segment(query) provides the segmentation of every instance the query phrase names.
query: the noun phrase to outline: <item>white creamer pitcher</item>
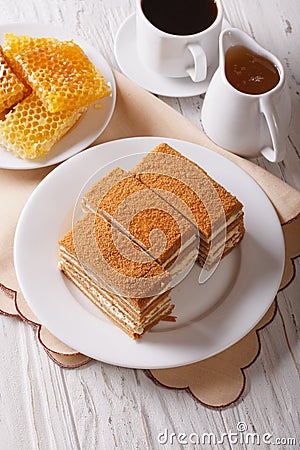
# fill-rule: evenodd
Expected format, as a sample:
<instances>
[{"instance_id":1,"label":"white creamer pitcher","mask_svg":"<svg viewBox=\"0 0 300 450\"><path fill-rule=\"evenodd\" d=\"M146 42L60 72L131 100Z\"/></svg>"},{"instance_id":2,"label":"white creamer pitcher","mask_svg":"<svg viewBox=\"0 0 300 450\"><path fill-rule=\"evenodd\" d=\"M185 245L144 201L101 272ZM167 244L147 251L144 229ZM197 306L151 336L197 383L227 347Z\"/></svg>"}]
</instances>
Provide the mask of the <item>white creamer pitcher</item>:
<instances>
[{"instance_id":1,"label":"white creamer pitcher","mask_svg":"<svg viewBox=\"0 0 300 450\"><path fill-rule=\"evenodd\" d=\"M261 154L271 162L279 162L284 158L289 125L291 116L291 101L283 67L280 61L271 53L260 46L257 42L244 32L238 29L231 28L223 31L220 36L219 43L219 66L212 79L205 97L202 112L202 122L205 132L214 142L228 150L244 157L253 158ZM230 46L241 45L264 57L276 66L279 73L279 81L274 88L262 94L249 94L239 91L228 82L225 72L225 55Z\"/></svg>"}]
</instances>

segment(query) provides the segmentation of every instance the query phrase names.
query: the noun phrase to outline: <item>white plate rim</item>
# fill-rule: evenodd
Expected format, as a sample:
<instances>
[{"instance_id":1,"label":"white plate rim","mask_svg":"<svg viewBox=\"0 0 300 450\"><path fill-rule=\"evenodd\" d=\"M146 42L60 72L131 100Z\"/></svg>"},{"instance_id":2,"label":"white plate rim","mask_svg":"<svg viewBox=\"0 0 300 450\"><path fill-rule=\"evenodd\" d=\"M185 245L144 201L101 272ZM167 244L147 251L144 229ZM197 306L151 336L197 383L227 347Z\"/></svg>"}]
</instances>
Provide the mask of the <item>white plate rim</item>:
<instances>
[{"instance_id":1,"label":"white plate rim","mask_svg":"<svg viewBox=\"0 0 300 450\"><path fill-rule=\"evenodd\" d=\"M249 175L233 163L220 155L208 149L195 144L179 140L159 137L137 137L108 142L87 150L66 161L55 169L43 180L30 197L21 214L16 230L14 248L14 258L17 277L25 298L34 313L49 331L72 348L95 359L111 364L134 368L153 369L174 367L192 363L212 356L226 349L242 338L256 325L266 312L274 299L280 284L284 266L284 243L281 226L276 213L265 193ZM118 149L128 145L131 153L135 144L139 149L152 148L163 140L181 151L188 148L194 151L202 150L199 157L203 162L203 157L210 159L209 165L213 162L221 165L223 169L229 170L249 187L250 186L256 197L255 203L260 202L265 210L261 212L265 219L267 210L267 226L272 228L272 233L268 232L265 237L272 236L276 238L276 248L267 248L273 252L275 271L270 273L272 286L266 288L263 284L256 287L256 283L251 283L253 291L265 298L260 299L259 312L255 315L255 319L245 325L234 338L212 346L207 354L197 346L194 350L192 357L187 354L190 348L180 353L180 345L175 348L170 347L160 340L160 333L147 333L139 342L133 341L113 324L103 324L103 328L98 326L99 322L79 305L65 296L66 292L62 291L66 302L60 305L60 321L55 315L56 311L51 310L52 305L40 303L40 291L36 290L33 282L32 275L28 275L28 261L24 254L30 250L28 233L32 226L31 211L41 200L49 188L53 189L54 184L61 178L72 172L76 167L86 165L89 160L94 163L95 156L103 162L109 162L115 156L111 149L115 148L119 157ZM98 348L96 344L92 349L89 335L79 337L78 328L79 322L81 328L96 333L104 339L108 335L120 341L111 343L109 347L105 346ZM69 314L68 307L72 304L73 321L66 327L66 323L61 323L63 314ZM207 316L214 320L222 320L222 305L221 311L217 310ZM61 274L58 269L52 267L57 273L59 285L56 289L62 290ZM178 336L176 330L168 333L167 340ZM239 285L240 272L237 277L237 292L243 287ZM115 354L116 348L122 348L121 354ZM247 233L240 247L245 247ZM259 288L266 289L268 293L255 290ZM239 302L237 308L243 308L243 302ZM52 316L48 317L49 306ZM192 327L193 334L198 330ZM235 311L230 311L234 318ZM82 184L77 188L79 193ZM108 154L102 152L109 149ZM160 347L164 347L161 355ZM57 235L57 240L63 235ZM77 318L74 323L74 313ZM247 293L243 293L244 300ZM230 176L231 181L235 179ZM226 299L230 297L231 291Z\"/></svg>"},{"instance_id":2,"label":"white plate rim","mask_svg":"<svg viewBox=\"0 0 300 450\"><path fill-rule=\"evenodd\" d=\"M0 168L16 170L25 170L45 167L59 163L85 149L95 141L105 129L109 123L113 114L116 102L116 84L114 75L109 65L99 50L94 47L82 38L69 30L49 24L33 23L13 23L9 24L0 24L0 44L2 44L4 34L11 32L15 34L26 34L36 37L54 37L60 39L73 40L81 47L91 60L101 71L112 88L112 92L111 96L101 100L100 103L105 102L106 115L101 123L100 110L94 109L93 104L89 106L88 112L84 114L70 131L64 136L60 140L53 148L48 155L35 160L23 160L6 151L3 147L0 146ZM94 126L91 133L86 134L88 121L92 114L99 115L101 126ZM68 143L71 138L71 148L68 148ZM64 150L63 148L64 144L67 146ZM78 143L76 141L78 135Z\"/></svg>"}]
</instances>

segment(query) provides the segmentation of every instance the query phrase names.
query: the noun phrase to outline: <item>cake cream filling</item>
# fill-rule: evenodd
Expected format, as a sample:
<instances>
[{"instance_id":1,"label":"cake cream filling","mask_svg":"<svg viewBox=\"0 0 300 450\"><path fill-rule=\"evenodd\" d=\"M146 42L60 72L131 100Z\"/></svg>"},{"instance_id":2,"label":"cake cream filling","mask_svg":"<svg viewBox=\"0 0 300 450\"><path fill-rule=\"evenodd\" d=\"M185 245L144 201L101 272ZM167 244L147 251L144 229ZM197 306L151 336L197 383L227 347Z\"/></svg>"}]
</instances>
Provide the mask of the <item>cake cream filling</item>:
<instances>
[{"instance_id":1,"label":"cake cream filling","mask_svg":"<svg viewBox=\"0 0 300 450\"><path fill-rule=\"evenodd\" d=\"M213 229L213 233L210 235L208 239L201 233L201 230L199 230L200 236L201 239L207 243L210 243L212 239L216 239L218 235L222 232L227 228L236 220L243 214L242 210L236 214L232 216L228 219L227 218L226 223L215 229Z\"/></svg>"},{"instance_id":2,"label":"cake cream filling","mask_svg":"<svg viewBox=\"0 0 300 450\"><path fill-rule=\"evenodd\" d=\"M106 290L97 283L100 280L94 279L90 276L90 272L87 272L80 262L79 262L77 258L70 254L64 247L60 247L60 252L61 262L64 262L70 266L74 270L84 276L88 279L96 286L100 289L105 290L112 300L115 298ZM141 310L137 308L131 303L129 302L127 298L118 294L114 294L121 298L128 308L132 310L134 313L139 314L141 313ZM147 307L150 307L153 302L163 295L165 291L156 295L151 297L151 302L147 303ZM106 283L107 289L111 289L110 288Z\"/></svg>"},{"instance_id":3,"label":"cake cream filling","mask_svg":"<svg viewBox=\"0 0 300 450\"><path fill-rule=\"evenodd\" d=\"M218 258L222 256L222 254L230 248L234 247L236 243L240 239L241 235L241 233L237 232L232 235L231 239L226 242L224 247L223 247L216 252L213 252L210 256L209 260L211 261L215 261ZM205 258L208 255L204 255Z\"/></svg>"},{"instance_id":4,"label":"cake cream filling","mask_svg":"<svg viewBox=\"0 0 300 450\"><path fill-rule=\"evenodd\" d=\"M113 291L115 295L120 295L114 287L109 284L104 280L99 273L96 273L90 265L81 261L75 256L67 251L63 246L60 246L59 250L60 252L60 256L64 258L79 269L82 272L88 273L90 278L93 279L96 284L97 284L101 283L102 287L106 287L107 290Z\"/></svg>"},{"instance_id":5,"label":"cake cream filling","mask_svg":"<svg viewBox=\"0 0 300 450\"><path fill-rule=\"evenodd\" d=\"M121 297L118 298L113 296L105 290L96 285L90 278L89 276L84 273L80 272L75 268L71 265L64 261L60 261L60 267L65 269L70 274L77 275L81 282L88 286L91 292L95 295L97 293L103 297L114 306L118 300L125 300ZM163 298L159 305L163 305L170 302L170 296L165 296L167 297ZM127 314L129 313L124 310L122 305L120 302L118 305L122 313ZM140 315L142 311L132 308L134 313L137 315ZM146 318L149 314L144 316ZM127 304L129 303L123 302Z\"/></svg>"},{"instance_id":6,"label":"cake cream filling","mask_svg":"<svg viewBox=\"0 0 300 450\"><path fill-rule=\"evenodd\" d=\"M156 306L153 310L146 314L142 321L136 321L121 310L115 303L116 299L110 299L105 291L105 294L91 285L91 281L87 276L83 276L75 270L71 270L68 266L61 261L60 264L61 269L65 271L73 282L81 289L84 294L101 307L112 317L119 323L124 324L136 334L142 334L145 328L161 316L163 312L167 312L170 307L170 297L166 297L165 301Z\"/></svg>"},{"instance_id":7,"label":"cake cream filling","mask_svg":"<svg viewBox=\"0 0 300 450\"><path fill-rule=\"evenodd\" d=\"M171 282L165 288L163 292L161 292L157 295L151 297L151 303L147 304L147 308L156 300L168 290L174 286L174 278L185 271L197 258L198 250L194 248L194 251L187 254L185 258L179 263L175 263L169 272L171 276ZM99 278L93 276L92 272L84 267L77 258L70 254L65 248L61 246L60 251L61 258L64 258L67 263L76 267L78 272L82 273L84 269L84 271L88 273L88 277L93 280L94 284L99 286ZM127 298L121 295L113 289L113 288L103 281L104 286L102 286L103 289L105 285L107 290L112 291L126 303L128 307L134 311L134 312L138 313L141 311L128 302ZM170 261L173 259L175 258L171 258ZM176 285L176 278L175 283Z\"/></svg>"},{"instance_id":8,"label":"cake cream filling","mask_svg":"<svg viewBox=\"0 0 300 450\"><path fill-rule=\"evenodd\" d=\"M129 297L157 298L157 292L160 296L164 292L168 290L169 281L171 277L169 272L167 270L159 273L155 272L153 276L147 276L147 271L143 277L135 277L134 272L130 275L123 274L115 268L110 266L109 261L104 260L104 266L106 269L106 275L101 272L101 267L98 267L97 269L82 259L78 259L76 254L73 252L69 253L65 247L61 245L59 249L60 253L70 259L73 264L78 264L82 269L86 271L96 284L120 297L125 298ZM140 288L136 289L134 283L135 282L141 279ZM145 280L144 289L142 283L143 278ZM114 281L118 279L118 284ZM152 264L156 264L154 260Z\"/></svg>"},{"instance_id":9,"label":"cake cream filling","mask_svg":"<svg viewBox=\"0 0 300 450\"><path fill-rule=\"evenodd\" d=\"M231 237L230 241L227 241L223 249L223 246L220 252L220 249L219 252L214 254L208 258L207 259L207 255L199 254L199 256L198 260L204 262L206 263L204 264L210 265L214 263L220 258L222 257L223 253L227 252L230 249L235 247L239 241L241 237L241 233L237 232Z\"/></svg>"},{"instance_id":10,"label":"cake cream filling","mask_svg":"<svg viewBox=\"0 0 300 450\"><path fill-rule=\"evenodd\" d=\"M240 235L239 231L236 228L227 234L227 243L231 240L235 241L229 246L221 242L211 253L205 253L200 251L198 259L206 261L206 265L212 263L222 256L223 252L229 248L234 246ZM186 257L179 263L175 263L169 272L172 279L181 272L182 272L192 263L193 259L197 259L198 250L196 249L192 252L188 253ZM77 258L70 254L64 247L60 247L61 254L67 261L77 267L79 271L86 270ZM126 298L118 293L113 287L108 285L104 280L101 280L106 287L120 297L128 307L136 313L140 311L132 305ZM93 278L95 284L99 284L99 277L93 276L93 272L87 269L89 276ZM165 265L169 264L177 256L172 256L165 261ZM180 253L190 245L194 241L190 239L183 248ZM161 296L161 292L160 294L153 296L152 299L154 301ZM169 285L164 291L168 290L171 286ZM207 258L208 254L210 258Z\"/></svg>"},{"instance_id":11,"label":"cake cream filling","mask_svg":"<svg viewBox=\"0 0 300 450\"><path fill-rule=\"evenodd\" d=\"M198 249L194 249L194 250L187 254L185 258L179 263L175 261L174 262L171 269L167 269L170 274L172 278L179 273L182 272L187 269L190 264L196 259L199 252ZM167 260L166 265L175 259L176 257L172 256Z\"/></svg>"},{"instance_id":12,"label":"cake cream filling","mask_svg":"<svg viewBox=\"0 0 300 450\"><path fill-rule=\"evenodd\" d=\"M172 277L182 271L184 271L193 260L196 259L198 252L200 258L205 259L209 255L208 263L217 259L222 256L223 252L229 248L227 245L231 239L235 243L238 239L240 235L239 229L239 223L235 228L228 232L226 238L226 242L218 242L214 248L210 252L209 249L205 252L206 249L202 249L194 251L188 254L188 256L183 260L181 264L174 264L174 268L168 269ZM171 257L167 260L166 264L170 263L175 257ZM235 244L231 245L234 246Z\"/></svg>"},{"instance_id":13,"label":"cake cream filling","mask_svg":"<svg viewBox=\"0 0 300 450\"><path fill-rule=\"evenodd\" d=\"M212 259L214 259L218 257L218 255L223 253L225 246L226 248L226 243L228 242L235 237L241 236L239 230L237 225L237 227L230 231L227 235L227 237L226 242L222 242L214 247L212 251L211 252L207 252L205 253L200 251L200 254L205 255L206 255L209 253Z\"/></svg>"},{"instance_id":14,"label":"cake cream filling","mask_svg":"<svg viewBox=\"0 0 300 450\"><path fill-rule=\"evenodd\" d=\"M74 266L66 261L61 260L60 265L62 267L66 267L70 273L76 274L83 280L87 283L95 290L100 292L106 298L112 303L120 301L126 304L126 307L130 307L128 308L131 309L131 313L140 316L143 312L143 310L136 308L132 307L132 305L124 298L119 296L119 297L114 296L110 293L104 289L103 289L93 282L91 278L87 274L80 271ZM147 305L147 309L161 296L157 296L154 298L153 296L151 303ZM127 312L121 302L119 305L120 307L126 315ZM168 299L168 295L164 298L162 298L160 304L163 304Z\"/></svg>"},{"instance_id":15,"label":"cake cream filling","mask_svg":"<svg viewBox=\"0 0 300 450\"><path fill-rule=\"evenodd\" d=\"M184 243L183 245L179 247L177 251L172 254L168 259L161 264L164 268L175 258L180 254L184 252L195 240L196 242L196 237L194 234L192 237L185 242ZM195 243L195 248L197 248L196 244Z\"/></svg>"}]
</instances>

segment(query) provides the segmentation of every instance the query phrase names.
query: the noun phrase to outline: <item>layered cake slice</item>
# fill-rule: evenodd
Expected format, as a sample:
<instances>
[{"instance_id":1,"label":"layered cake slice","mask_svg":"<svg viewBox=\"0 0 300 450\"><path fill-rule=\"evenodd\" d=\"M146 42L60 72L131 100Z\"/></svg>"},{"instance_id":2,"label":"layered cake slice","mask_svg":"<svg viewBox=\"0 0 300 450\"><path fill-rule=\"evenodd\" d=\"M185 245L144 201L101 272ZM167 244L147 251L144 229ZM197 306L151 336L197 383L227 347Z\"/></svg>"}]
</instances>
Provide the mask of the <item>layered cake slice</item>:
<instances>
[{"instance_id":1,"label":"layered cake slice","mask_svg":"<svg viewBox=\"0 0 300 450\"><path fill-rule=\"evenodd\" d=\"M199 230L200 241L198 261L204 268L209 269L234 248L241 240L245 232L243 218L243 206L239 200L213 179L201 168L165 143L162 143L144 157L141 161L131 172L137 179L151 189L156 190L160 188L159 195L169 202L165 192L171 192L185 203L189 212L188 215L173 203L172 205L189 220Z\"/></svg>"},{"instance_id":2,"label":"layered cake slice","mask_svg":"<svg viewBox=\"0 0 300 450\"><path fill-rule=\"evenodd\" d=\"M132 244L128 237L114 228L110 223L98 215L87 212L59 242L59 267L70 280L105 314L119 327L134 339L141 336L161 320L169 317L174 307L170 302L170 291L166 289L170 281L170 276L164 269L143 251Z\"/></svg>"},{"instance_id":3,"label":"layered cake slice","mask_svg":"<svg viewBox=\"0 0 300 450\"><path fill-rule=\"evenodd\" d=\"M155 259L160 265L168 270L171 276L175 276L187 270L195 261L198 251L199 242L196 230L192 223L155 192L132 175L117 167L93 185L83 197L83 208L98 214L114 225L118 229ZM180 207L184 209L186 205L170 192L164 193L172 204L180 203Z\"/></svg>"}]
</instances>

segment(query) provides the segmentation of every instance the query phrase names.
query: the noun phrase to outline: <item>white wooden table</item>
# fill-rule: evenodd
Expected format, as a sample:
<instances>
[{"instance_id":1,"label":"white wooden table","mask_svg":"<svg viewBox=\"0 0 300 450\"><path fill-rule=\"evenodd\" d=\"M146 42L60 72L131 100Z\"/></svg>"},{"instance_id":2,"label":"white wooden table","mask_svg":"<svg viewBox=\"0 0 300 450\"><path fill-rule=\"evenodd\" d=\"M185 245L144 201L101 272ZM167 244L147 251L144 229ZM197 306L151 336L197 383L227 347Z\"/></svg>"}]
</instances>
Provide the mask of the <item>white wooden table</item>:
<instances>
[{"instance_id":1,"label":"white wooden table","mask_svg":"<svg viewBox=\"0 0 300 450\"><path fill-rule=\"evenodd\" d=\"M300 270L298 259L295 263L298 272L294 281L284 292L279 294L279 312L271 325L261 332L262 350L258 359L247 371L247 389L238 405L222 410L214 410L202 407L187 392L166 389L153 384L142 371L119 368L96 362L75 370L63 370L52 362L39 344L32 328L16 319L0 316L0 450L57 449L61 450L86 449L124 449L195 448L191 445L160 445L156 437L167 428L172 432L194 433L214 432L218 436L231 430L236 432L237 422L244 421L252 432L269 433L276 437L297 437L298 445L279 445L273 448L300 448L300 347L299 343L300 325ZM223 0L225 13L230 23L245 30L281 58L284 64L291 89L293 108L293 118L288 141L288 154L284 162L277 164L267 163L264 159L257 162L300 190L300 68L299 59L300 43L300 0L252 0ZM77 33L101 50L105 58L114 66L113 39L120 24L134 9L134 0L0 0L0 23L27 22L43 22L63 26ZM203 96L183 99L162 99L201 127L200 115ZM217 444L214 448L259 448L241 444ZM270 448L265 444L260 444L259 449ZM206 445L196 448L213 448Z\"/></svg>"}]
</instances>

